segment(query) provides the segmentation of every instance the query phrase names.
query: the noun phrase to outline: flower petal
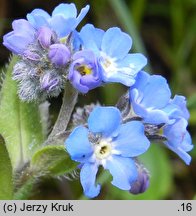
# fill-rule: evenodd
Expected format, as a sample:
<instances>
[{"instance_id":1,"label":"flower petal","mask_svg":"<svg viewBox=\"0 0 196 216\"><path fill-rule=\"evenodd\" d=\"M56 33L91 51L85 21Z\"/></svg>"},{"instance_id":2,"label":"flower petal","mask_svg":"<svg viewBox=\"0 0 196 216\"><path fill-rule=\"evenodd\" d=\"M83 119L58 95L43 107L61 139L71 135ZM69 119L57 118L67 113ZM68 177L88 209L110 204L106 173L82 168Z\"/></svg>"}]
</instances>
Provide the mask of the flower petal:
<instances>
[{"instance_id":1,"label":"flower petal","mask_svg":"<svg viewBox=\"0 0 196 216\"><path fill-rule=\"evenodd\" d=\"M77 22L78 21L74 18L70 18L66 19L62 16L60 15L56 15L56 16L52 18L50 23L51 27L56 33L60 38L67 36L69 33L75 29Z\"/></svg>"},{"instance_id":2,"label":"flower petal","mask_svg":"<svg viewBox=\"0 0 196 216\"><path fill-rule=\"evenodd\" d=\"M35 30L34 28L27 20L23 19L17 19L19 20L14 20L12 24L13 29L15 34L20 35L27 38L32 39L36 38L35 37Z\"/></svg>"},{"instance_id":3,"label":"flower petal","mask_svg":"<svg viewBox=\"0 0 196 216\"><path fill-rule=\"evenodd\" d=\"M92 25L91 24L87 24L81 29L80 34L81 38L83 42L83 46L87 49L89 49L93 51L97 54L99 53L101 46L102 40L104 33L104 31L100 29L96 28Z\"/></svg>"},{"instance_id":4,"label":"flower petal","mask_svg":"<svg viewBox=\"0 0 196 216\"><path fill-rule=\"evenodd\" d=\"M178 146L182 143L184 136L186 132L186 128L188 123L185 119L180 119L175 122L175 123L171 125L167 125L163 128L163 132L165 136L166 136L168 141L173 147L177 147Z\"/></svg>"},{"instance_id":5,"label":"flower petal","mask_svg":"<svg viewBox=\"0 0 196 216\"><path fill-rule=\"evenodd\" d=\"M130 122L129 122L120 126L118 136L114 139L113 140L115 150L119 151L120 154L125 157L134 157L138 156L143 153L149 148L150 144L149 140L148 140L144 134L144 125L140 122L136 121L132 121Z\"/></svg>"},{"instance_id":6,"label":"flower petal","mask_svg":"<svg viewBox=\"0 0 196 216\"><path fill-rule=\"evenodd\" d=\"M88 139L88 131L85 127L81 126L77 126L79 127L76 127L65 142L65 144L66 148L72 159L76 161L81 162L89 161L89 157L92 155L93 151L92 147Z\"/></svg>"},{"instance_id":7,"label":"flower petal","mask_svg":"<svg viewBox=\"0 0 196 216\"><path fill-rule=\"evenodd\" d=\"M86 163L82 166L82 168L80 174L80 179L84 192L84 193L87 197L92 198L97 197L100 192L101 186L99 185L95 185L97 170L98 172L98 166L96 164Z\"/></svg>"},{"instance_id":8,"label":"flower petal","mask_svg":"<svg viewBox=\"0 0 196 216\"><path fill-rule=\"evenodd\" d=\"M117 108L113 107L95 107L91 113L88 119L88 122L89 130L94 133L102 133L103 135L103 136L107 137L114 132L119 127L121 120L121 114L119 110Z\"/></svg>"},{"instance_id":9,"label":"flower petal","mask_svg":"<svg viewBox=\"0 0 196 216\"><path fill-rule=\"evenodd\" d=\"M4 34L3 41L4 41L3 44L5 46L11 51L16 54L23 54L23 53L27 48L28 44L29 46L29 42L28 39L27 41L25 37L14 35L14 32L11 32L9 33L5 35Z\"/></svg>"},{"instance_id":10,"label":"flower petal","mask_svg":"<svg viewBox=\"0 0 196 216\"><path fill-rule=\"evenodd\" d=\"M27 14L27 20L31 23L34 28L39 29L41 27L45 26L49 26L48 20L50 19L50 15L45 11L41 9L34 9L31 13Z\"/></svg>"},{"instance_id":11,"label":"flower petal","mask_svg":"<svg viewBox=\"0 0 196 216\"><path fill-rule=\"evenodd\" d=\"M65 19L72 18L76 18L77 14L77 10L74 3L66 4L62 3L60 4L54 9L52 13L52 17L57 16L55 15L60 15L64 17Z\"/></svg>"},{"instance_id":12,"label":"flower petal","mask_svg":"<svg viewBox=\"0 0 196 216\"><path fill-rule=\"evenodd\" d=\"M181 117L185 118L187 120L189 119L190 115L186 105L186 98L183 96L179 95L175 95L172 101L172 103L178 106L179 107L179 111L181 111Z\"/></svg>"},{"instance_id":13,"label":"flower petal","mask_svg":"<svg viewBox=\"0 0 196 216\"><path fill-rule=\"evenodd\" d=\"M118 59L123 59L128 53L131 48L132 44L132 40L130 36L127 34L121 31L120 28L114 27L109 29L104 33L103 39L101 47L102 51L106 53L109 56Z\"/></svg>"},{"instance_id":14,"label":"flower petal","mask_svg":"<svg viewBox=\"0 0 196 216\"><path fill-rule=\"evenodd\" d=\"M87 5L83 8L82 9L80 13L77 18L77 26L79 24L86 15L88 12L90 8L90 7L91 6Z\"/></svg>"},{"instance_id":15,"label":"flower petal","mask_svg":"<svg viewBox=\"0 0 196 216\"><path fill-rule=\"evenodd\" d=\"M191 138L188 132L187 132L185 136L184 140L182 144L182 146L174 147L172 146L168 143L167 142L165 143L167 147L175 153L188 165L190 165L191 159L191 157L187 152L192 150L193 149L193 145L191 143Z\"/></svg>"},{"instance_id":16,"label":"flower petal","mask_svg":"<svg viewBox=\"0 0 196 216\"><path fill-rule=\"evenodd\" d=\"M163 130L163 134L166 136L167 140L167 141L164 142L166 146L174 152L180 157L182 158L187 165L189 165L191 160L191 156L186 152L188 152L193 149L192 141L190 135L186 129L187 125L187 122L184 118L177 120L174 124L170 125L166 125Z\"/></svg>"},{"instance_id":17,"label":"flower petal","mask_svg":"<svg viewBox=\"0 0 196 216\"><path fill-rule=\"evenodd\" d=\"M137 104L139 103L132 102L132 107L135 113L142 118L145 123L155 124L168 123L169 121L169 117L167 113L162 110L156 109L152 109L144 107L142 104ZM132 95L138 95L137 89L133 89L132 91Z\"/></svg>"},{"instance_id":18,"label":"flower petal","mask_svg":"<svg viewBox=\"0 0 196 216\"><path fill-rule=\"evenodd\" d=\"M139 53L135 53L133 54L129 54L123 59L117 62L118 68L122 68L126 67L130 68L132 72L131 73L132 75L136 75L147 63L147 58L143 55Z\"/></svg>"},{"instance_id":19,"label":"flower petal","mask_svg":"<svg viewBox=\"0 0 196 216\"><path fill-rule=\"evenodd\" d=\"M134 162L131 158L126 158L119 156L113 155L110 160L109 158L104 165L104 168L109 170L109 171L113 177L113 179L111 183L115 186L123 190L130 190L131 186L132 183L137 180L138 172L137 174L137 169Z\"/></svg>"},{"instance_id":20,"label":"flower petal","mask_svg":"<svg viewBox=\"0 0 196 216\"><path fill-rule=\"evenodd\" d=\"M145 87L143 88L137 84L137 80L133 88L137 88L143 95L143 97L140 102L144 107L151 108L156 108L158 109L163 107L167 105L170 99L171 95L171 93L167 83L166 79L159 75L154 75L150 76L146 83ZM145 79L146 77L147 76L142 74L144 73L139 73L137 79ZM154 99L152 101L152 94Z\"/></svg>"}]
</instances>

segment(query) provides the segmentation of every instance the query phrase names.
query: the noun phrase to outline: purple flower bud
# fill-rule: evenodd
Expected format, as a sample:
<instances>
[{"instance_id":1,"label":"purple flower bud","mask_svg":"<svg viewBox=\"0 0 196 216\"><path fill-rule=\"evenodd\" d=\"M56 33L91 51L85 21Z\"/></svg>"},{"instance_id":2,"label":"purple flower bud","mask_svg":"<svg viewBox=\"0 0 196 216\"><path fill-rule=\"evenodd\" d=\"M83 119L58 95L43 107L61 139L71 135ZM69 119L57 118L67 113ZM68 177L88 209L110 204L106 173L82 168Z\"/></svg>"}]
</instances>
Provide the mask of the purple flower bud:
<instances>
[{"instance_id":1,"label":"purple flower bud","mask_svg":"<svg viewBox=\"0 0 196 216\"><path fill-rule=\"evenodd\" d=\"M76 89L82 93L86 93L90 90L95 88L101 85L102 80L101 73L101 67L96 57L93 52L88 50L83 50L85 51L79 51L74 54L72 58L73 60L72 64L70 65L68 78L72 84Z\"/></svg>"},{"instance_id":2,"label":"purple flower bud","mask_svg":"<svg viewBox=\"0 0 196 216\"><path fill-rule=\"evenodd\" d=\"M40 55L33 51L29 50L25 50L23 53L23 57L27 59L29 59L33 61L39 61L41 59Z\"/></svg>"},{"instance_id":3,"label":"purple flower bud","mask_svg":"<svg viewBox=\"0 0 196 216\"><path fill-rule=\"evenodd\" d=\"M48 57L52 63L58 66L62 66L67 64L70 59L71 55L70 51L67 47L66 45L62 44L54 44L50 46L50 51L49 49Z\"/></svg>"},{"instance_id":4,"label":"purple flower bud","mask_svg":"<svg viewBox=\"0 0 196 216\"><path fill-rule=\"evenodd\" d=\"M136 181L132 184L130 191L130 193L135 194L135 195L141 193L145 192L149 186L149 176L148 172L141 164L137 164L138 168L137 166L138 172L138 177Z\"/></svg>"},{"instance_id":5,"label":"purple flower bud","mask_svg":"<svg viewBox=\"0 0 196 216\"><path fill-rule=\"evenodd\" d=\"M51 75L53 74L51 73L47 73L43 75L40 79L40 85L41 89L49 92L54 90L59 84L60 81L58 76Z\"/></svg>"},{"instance_id":6,"label":"purple flower bud","mask_svg":"<svg viewBox=\"0 0 196 216\"><path fill-rule=\"evenodd\" d=\"M41 27L38 32L37 38L40 44L43 48L49 48L49 46L53 43L57 42L57 36L50 28L46 27Z\"/></svg>"}]
</instances>

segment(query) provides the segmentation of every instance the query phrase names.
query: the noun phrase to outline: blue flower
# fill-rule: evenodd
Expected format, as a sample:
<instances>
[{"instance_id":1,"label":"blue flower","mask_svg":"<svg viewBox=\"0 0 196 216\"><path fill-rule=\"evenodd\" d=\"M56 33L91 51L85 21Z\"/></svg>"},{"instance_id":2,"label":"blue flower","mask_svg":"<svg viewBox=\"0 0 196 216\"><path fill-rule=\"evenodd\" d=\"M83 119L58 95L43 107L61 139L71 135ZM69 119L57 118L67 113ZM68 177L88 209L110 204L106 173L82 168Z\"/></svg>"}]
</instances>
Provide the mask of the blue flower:
<instances>
[{"instance_id":1,"label":"blue flower","mask_svg":"<svg viewBox=\"0 0 196 216\"><path fill-rule=\"evenodd\" d=\"M72 4L67 4L61 3L63 4L58 5L53 11L51 16L45 11L41 9L34 9L31 13L27 14L27 20L31 23L34 28L38 30L41 27L48 27L52 29L58 36L60 38L67 36L70 33L75 29L85 16L87 13L89 9L89 5L82 9L79 15L77 17L77 10L75 6L75 4L71 3Z\"/></svg>"},{"instance_id":2,"label":"blue flower","mask_svg":"<svg viewBox=\"0 0 196 216\"><path fill-rule=\"evenodd\" d=\"M72 57L72 62L69 68L69 73L68 77L70 81L75 88L82 93L86 93L90 90L95 88L101 85L102 80L101 73L101 67L96 57L92 51L85 50L83 51L79 51L75 53Z\"/></svg>"},{"instance_id":3,"label":"blue flower","mask_svg":"<svg viewBox=\"0 0 196 216\"><path fill-rule=\"evenodd\" d=\"M95 28L93 25L87 24L82 29L80 33L81 38L83 42L83 48L90 49L95 52L98 57L103 68L103 82L118 82L123 84L127 86L130 86L134 84L136 75L147 63L147 59L141 54L128 54L129 50L130 50L132 45L132 41L131 37L127 34L121 31L119 28L115 27L108 29L105 33L103 30Z\"/></svg>"},{"instance_id":4,"label":"blue flower","mask_svg":"<svg viewBox=\"0 0 196 216\"><path fill-rule=\"evenodd\" d=\"M3 36L3 45L5 46L11 51L15 54L16 54L20 55L24 53L25 50L27 50L28 45L33 43L35 40L36 31L35 30L28 21L27 21L23 19L19 19L12 22L13 31Z\"/></svg>"},{"instance_id":5,"label":"blue flower","mask_svg":"<svg viewBox=\"0 0 196 216\"><path fill-rule=\"evenodd\" d=\"M165 145L171 150L177 154L187 165L189 165L191 161L191 157L187 152L191 151L193 147L190 135L186 129L187 125L187 121L183 118L179 118L181 119L176 120L176 122L170 125L169 124L164 126L163 130L163 134L167 139L167 141L165 141Z\"/></svg>"},{"instance_id":6,"label":"blue flower","mask_svg":"<svg viewBox=\"0 0 196 216\"><path fill-rule=\"evenodd\" d=\"M123 190L130 190L132 185L138 178L137 168L133 157L137 157L146 151L150 144L144 133L144 128L143 124L137 121L132 121L121 125L121 120L122 122L120 111L114 107L96 107L91 113L88 119L88 129L83 126L76 127L65 142L66 148L72 159L81 163L80 179L85 195L91 198L97 196L100 192L101 186L95 184L97 172L100 165L104 167L102 168L109 170L109 171L113 177L112 184L117 187Z\"/></svg>"},{"instance_id":7,"label":"blue flower","mask_svg":"<svg viewBox=\"0 0 196 216\"><path fill-rule=\"evenodd\" d=\"M169 122L169 118L168 114L164 111L164 108L169 104L170 100L171 93L167 83L166 79L161 76L157 75L152 75L152 76L143 71L142 71L140 72L139 72L136 79L136 83L130 88L130 102L134 113L142 118L145 123L157 124Z\"/></svg>"}]
</instances>

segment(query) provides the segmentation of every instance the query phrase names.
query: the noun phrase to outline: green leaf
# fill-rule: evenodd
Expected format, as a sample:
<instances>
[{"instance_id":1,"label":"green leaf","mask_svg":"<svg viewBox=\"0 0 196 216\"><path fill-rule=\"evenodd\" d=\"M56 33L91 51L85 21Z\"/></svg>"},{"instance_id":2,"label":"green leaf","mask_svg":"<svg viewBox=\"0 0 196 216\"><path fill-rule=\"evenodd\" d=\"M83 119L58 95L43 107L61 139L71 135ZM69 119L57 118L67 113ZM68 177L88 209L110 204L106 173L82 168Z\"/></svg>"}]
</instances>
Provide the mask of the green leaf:
<instances>
[{"instance_id":1,"label":"green leaf","mask_svg":"<svg viewBox=\"0 0 196 216\"><path fill-rule=\"evenodd\" d=\"M172 181L172 173L171 166L164 148L162 148L156 144L152 144L149 150L143 155L140 158L144 165L150 172L150 185L146 192L142 194L138 195L133 195L126 191L122 191L115 187L110 184L108 185L109 189L108 190L106 199L118 199L139 200L160 199L165 199L170 192L171 194L173 182Z\"/></svg>"},{"instance_id":2,"label":"green leaf","mask_svg":"<svg viewBox=\"0 0 196 216\"><path fill-rule=\"evenodd\" d=\"M13 185L12 172L12 168L10 159L6 148L5 143L2 136L0 134L0 200L5 200L12 199L13 197Z\"/></svg>"},{"instance_id":3,"label":"green leaf","mask_svg":"<svg viewBox=\"0 0 196 216\"><path fill-rule=\"evenodd\" d=\"M77 164L78 163L76 163L70 159L70 157L66 151L64 146L60 145L49 145L51 146L46 146L39 150L33 155L31 163L31 167L39 172L39 171L43 173L44 174L45 172L52 175L59 176L57 175L62 175L68 173L72 171L76 168Z\"/></svg>"},{"instance_id":4,"label":"green leaf","mask_svg":"<svg viewBox=\"0 0 196 216\"><path fill-rule=\"evenodd\" d=\"M17 92L17 88L16 81L12 80L11 75L13 68L17 61L17 57L13 57L8 67L7 66L6 76L4 81L2 85L1 93L0 110L0 132L5 140L6 146L8 150L12 164L13 170L21 168L24 164L30 160L31 156L35 150L43 141L42 128L40 120L40 116L37 104L29 103L22 102L18 97Z\"/></svg>"}]
</instances>

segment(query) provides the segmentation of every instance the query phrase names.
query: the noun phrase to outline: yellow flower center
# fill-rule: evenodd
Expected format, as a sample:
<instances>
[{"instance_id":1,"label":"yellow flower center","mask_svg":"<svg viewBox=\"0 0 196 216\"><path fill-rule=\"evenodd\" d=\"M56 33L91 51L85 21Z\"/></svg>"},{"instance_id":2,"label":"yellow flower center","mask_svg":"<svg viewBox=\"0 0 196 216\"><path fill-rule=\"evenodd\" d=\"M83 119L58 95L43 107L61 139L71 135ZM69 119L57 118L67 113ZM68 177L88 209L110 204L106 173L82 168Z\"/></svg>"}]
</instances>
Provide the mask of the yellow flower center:
<instances>
[{"instance_id":1,"label":"yellow flower center","mask_svg":"<svg viewBox=\"0 0 196 216\"><path fill-rule=\"evenodd\" d=\"M101 142L100 140L100 143L96 145L95 150L95 154L98 159L104 159L106 158L111 154L112 148L110 143L102 140Z\"/></svg>"},{"instance_id":2,"label":"yellow flower center","mask_svg":"<svg viewBox=\"0 0 196 216\"><path fill-rule=\"evenodd\" d=\"M87 75L93 74L92 73L92 69L86 66L86 65L82 65L78 67L77 70L82 76Z\"/></svg>"}]
</instances>

